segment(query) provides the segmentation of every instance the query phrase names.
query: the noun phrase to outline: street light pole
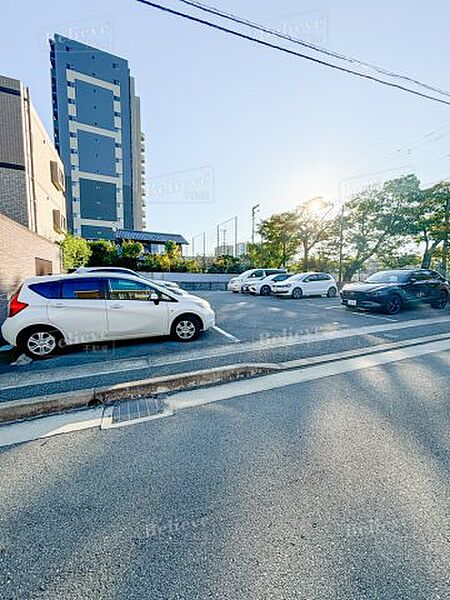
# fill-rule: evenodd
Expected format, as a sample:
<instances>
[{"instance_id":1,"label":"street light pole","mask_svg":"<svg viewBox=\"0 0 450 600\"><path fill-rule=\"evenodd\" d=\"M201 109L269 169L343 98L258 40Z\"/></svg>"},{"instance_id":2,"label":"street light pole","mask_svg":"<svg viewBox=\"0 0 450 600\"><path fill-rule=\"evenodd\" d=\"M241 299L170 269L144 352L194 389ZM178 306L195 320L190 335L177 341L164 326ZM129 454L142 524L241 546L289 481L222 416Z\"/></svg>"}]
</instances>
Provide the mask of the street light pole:
<instances>
[{"instance_id":1,"label":"street light pole","mask_svg":"<svg viewBox=\"0 0 450 600\"><path fill-rule=\"evenodd\" d=\"M252 244L256 243L255 242L255 231L256 219L256 215L259 211L260 205L258 204L252 207Z\"/></svg>"}]
</instances>

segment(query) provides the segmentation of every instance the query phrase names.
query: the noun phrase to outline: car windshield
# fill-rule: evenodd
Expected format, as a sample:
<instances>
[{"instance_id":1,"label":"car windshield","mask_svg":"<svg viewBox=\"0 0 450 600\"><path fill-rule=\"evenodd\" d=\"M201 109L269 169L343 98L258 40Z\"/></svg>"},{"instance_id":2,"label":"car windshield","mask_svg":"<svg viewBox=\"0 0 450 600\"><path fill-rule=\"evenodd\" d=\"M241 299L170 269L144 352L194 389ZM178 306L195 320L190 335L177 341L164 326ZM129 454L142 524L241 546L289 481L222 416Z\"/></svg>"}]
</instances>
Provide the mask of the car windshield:
<instances>
[{"instance_id":1,"label":"car windshield","mask_svg":"<svg viewBox=\"0 0 450 600\"><path fill-rule=\"evenodd\" d=\"M366 283L403 283L409 280L411 274L410 271L395 270L391 271L387 271L376 273L369 277L366 281Z\"/></svg>"}]
</instances>

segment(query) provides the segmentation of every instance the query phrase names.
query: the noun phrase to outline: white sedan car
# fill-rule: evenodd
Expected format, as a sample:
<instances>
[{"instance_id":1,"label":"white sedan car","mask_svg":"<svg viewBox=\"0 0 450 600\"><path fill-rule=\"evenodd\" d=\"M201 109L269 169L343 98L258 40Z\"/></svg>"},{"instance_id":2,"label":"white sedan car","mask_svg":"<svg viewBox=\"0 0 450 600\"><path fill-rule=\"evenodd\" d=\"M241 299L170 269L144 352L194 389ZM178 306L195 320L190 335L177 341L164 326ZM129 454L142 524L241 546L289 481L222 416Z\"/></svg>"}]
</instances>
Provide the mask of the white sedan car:
<instances>
[{"instance_id":1,"label":"white sedan car","mask_svg":"<svg viewBox=\"0 0 450 600\"><path fill-rule=\"evenodd\" d=\"M206 300L193 296L179 296L167 288L162 288L142 278L124 273L113 273L95 272L33 278L26 280L10 300L8 317L2 325L2 335L8 343L19 348L32 358L45 358L54 354L63 346L117 340L171 335L179 341L188 342L197 339L202 331L210 330L215 324L215 313Z\"/></svg>"},{"instance_id":2,"label":"white sedan car","mask_svg":"<svg viewBox=\"0 0 450 600\"><path fill-rule=\"evenodd\" d=\"M293 275L286 273L279 273L268 276L260 281L256 281L248 286L248 290L250 294L255 295L268 296L272 294L274 284L280 282L284 281Z\"/></svg>"},{"instance_id":3,"label":"white sedan car","mask_svg":"<svg viewBox=\"0 0 450 600\"><path fill-rule=\"evenodd\" d=\"M272 290L275 295L289 297L296 299L300 299L304 296L326 296L332 298L336 297L338 293L338 287L336 282L332 275L325 273L313 273L311 272L294 275L282 282L274 284Z\"/></svg>"}]
</instances>

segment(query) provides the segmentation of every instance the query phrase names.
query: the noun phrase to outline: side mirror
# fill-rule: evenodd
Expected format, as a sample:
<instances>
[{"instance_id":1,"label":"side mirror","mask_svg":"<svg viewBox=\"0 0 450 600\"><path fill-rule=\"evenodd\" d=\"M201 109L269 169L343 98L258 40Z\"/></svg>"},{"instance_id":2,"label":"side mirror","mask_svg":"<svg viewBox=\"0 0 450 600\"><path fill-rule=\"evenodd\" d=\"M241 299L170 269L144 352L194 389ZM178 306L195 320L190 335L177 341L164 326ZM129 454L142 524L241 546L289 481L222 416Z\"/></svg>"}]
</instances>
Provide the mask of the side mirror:
<instances>
[{"instance_id":1,"label":"side mirror","mask_svg":"<svg viewBox=\"0 0 450 600\"><path fill-rule=\"evenodd\" d=\"M155 303L155 305L158 305L160 301L159 295L157 293L153 292L152 292L149 299Z\"/></svg>"}]
</instances>

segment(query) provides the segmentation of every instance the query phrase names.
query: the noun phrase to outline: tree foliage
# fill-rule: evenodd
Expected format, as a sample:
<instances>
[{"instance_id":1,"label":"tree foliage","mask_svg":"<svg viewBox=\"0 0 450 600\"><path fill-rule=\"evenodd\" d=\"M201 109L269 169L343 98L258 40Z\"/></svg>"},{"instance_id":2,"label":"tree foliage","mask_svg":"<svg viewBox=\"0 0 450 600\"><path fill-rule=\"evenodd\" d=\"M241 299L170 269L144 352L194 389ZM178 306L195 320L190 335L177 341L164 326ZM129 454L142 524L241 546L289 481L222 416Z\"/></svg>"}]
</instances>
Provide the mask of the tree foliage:
<instances>
[{"instance_id":1,"label":"tree foliage","mask_svg":"<svg viewBox=\"0 0 450 600\"><path fill-rule=\"evenodd\" d=\"M76 237L68 233L60 245L62 250L63 266L65 270L70 270L87 265L91 254L91 250L86 240L80 237Z\"/></svg>"},{"instance_id":2,"label":"tree foliage","mask_svg":"<svg viewBox=\"0 0 450 600\"><path fill-rule=\"evenodd\" d=\"M261 236L262 242L260 250L261 254L261 258L264 258L264 266L276 268L280 268L285 267L294 257L298 250L300 241L299 234L298 225L295 214L291 212L284 212L286 213L276 214L261 222L258 228L258 232Z\"/></svg>"},{"instance_id":3,"label":"tree foliage","mask_svg":"<svg viewBox=\"0 0 450 600\"><path fill-rule=\"evenodd\" d=\"M410 220L414 206L420 196L420 184L415 174L386 182L380 187L369 188L355 195L345 206L345 211L342 219L345 253L345 263L344 280L350 280L355 273L362 268L369 259L391 255L404 242L404 237L409 235Z\"/></svg>"}]
</instances>

